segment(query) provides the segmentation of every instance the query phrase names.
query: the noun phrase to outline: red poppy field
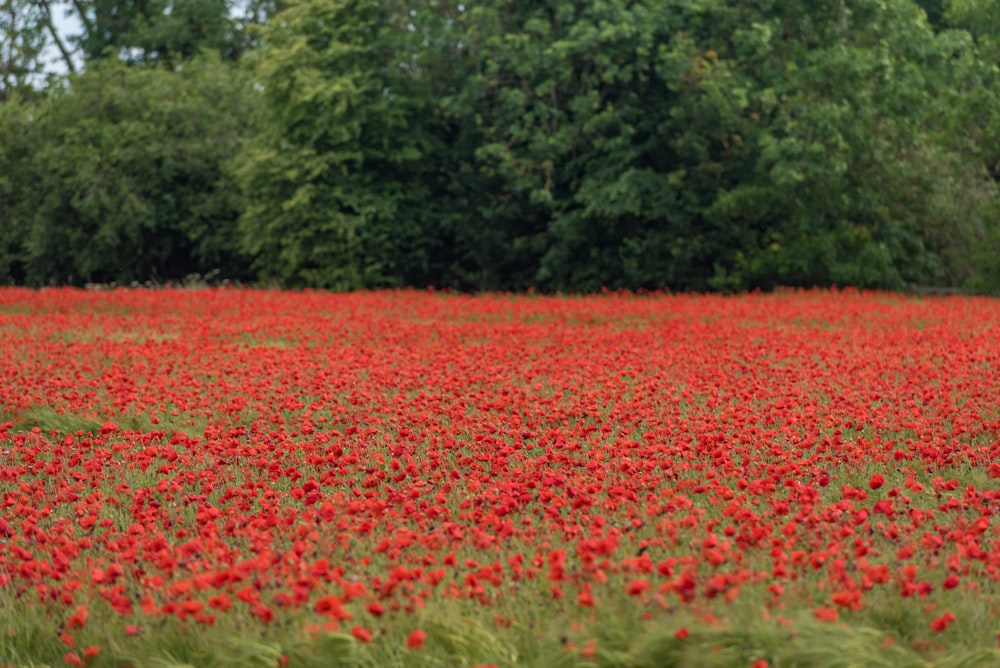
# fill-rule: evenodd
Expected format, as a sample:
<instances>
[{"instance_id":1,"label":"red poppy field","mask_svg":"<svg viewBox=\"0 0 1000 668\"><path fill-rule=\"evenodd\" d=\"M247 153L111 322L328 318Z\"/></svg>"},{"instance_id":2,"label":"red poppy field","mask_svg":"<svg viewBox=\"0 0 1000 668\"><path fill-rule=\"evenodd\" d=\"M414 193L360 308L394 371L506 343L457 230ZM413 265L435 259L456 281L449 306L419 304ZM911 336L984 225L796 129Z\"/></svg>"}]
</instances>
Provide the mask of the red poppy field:
<instances>
[{"instance_id":1,"label":"red poppy field","mask_svg":"<svg viewBox=\"0 0 1000 668\"><path fill-rule=\"evenodd\" d=\"M739 296L605 295L581 298L451 295L410 291L342 294L229 290L2 290L0 298L0 665L122 666L781 666L874 665L899 666L1000 665L1000 543L995 516L1000 504L1000 301L976 298L912 298L880 293L811 291Z\"/></svg>"}]
</instances>

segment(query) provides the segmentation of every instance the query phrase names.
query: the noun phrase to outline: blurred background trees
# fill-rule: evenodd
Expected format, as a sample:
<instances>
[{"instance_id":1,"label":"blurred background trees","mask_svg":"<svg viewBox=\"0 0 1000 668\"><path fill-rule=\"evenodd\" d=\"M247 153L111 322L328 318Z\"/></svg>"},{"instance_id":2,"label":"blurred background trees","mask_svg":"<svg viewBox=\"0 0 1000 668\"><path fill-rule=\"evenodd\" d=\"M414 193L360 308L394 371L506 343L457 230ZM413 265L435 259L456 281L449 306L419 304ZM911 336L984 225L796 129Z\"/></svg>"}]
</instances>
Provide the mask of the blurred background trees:
<instances>
[{"instance_id":1,"label":"blurred background trees","mask_svg":"<svg viewBox=\"0 0 1000 668\"><path fill-rule=\"evenodd\" d=\"M672 0L547 1L538 3L336 0L247 2L176 0L0 1L0 280L32 284L178 280L189 274L338 289L407 285L484 289L589 291L603 288L729 290L836 284L896 289L917 285L941 285L980 291L1000 291L1000 9L986 0L821 0L809 3ZM78 29L68 32L53 18L68 12Z\"/></svg>"}]
</instances>

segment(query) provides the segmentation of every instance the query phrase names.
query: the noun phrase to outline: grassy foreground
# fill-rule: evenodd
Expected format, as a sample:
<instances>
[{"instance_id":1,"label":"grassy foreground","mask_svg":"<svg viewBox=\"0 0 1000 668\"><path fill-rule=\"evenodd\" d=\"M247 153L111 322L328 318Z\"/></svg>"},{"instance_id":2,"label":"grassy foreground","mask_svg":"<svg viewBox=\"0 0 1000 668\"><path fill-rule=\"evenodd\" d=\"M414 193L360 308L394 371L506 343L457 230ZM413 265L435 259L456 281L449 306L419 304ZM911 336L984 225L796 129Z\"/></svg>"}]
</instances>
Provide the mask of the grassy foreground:
<instances>
[{"instance_id":1,"label":"grassy foreground","mask_svg":"<svg viewBox=\"0 0 1000 668\"><path fill-rule=\"evenodd\" d=\"M1000 501L1000 411L994 394L1000 366L1000 303L982 298L912 299L877 293L803 292L738 297L606 295L588 298L474 297L407 292L340 295L232 290L0 291L0 666L910 666L1000 666L1000 553L994 517Z\"/></svg>"}]
</instances>

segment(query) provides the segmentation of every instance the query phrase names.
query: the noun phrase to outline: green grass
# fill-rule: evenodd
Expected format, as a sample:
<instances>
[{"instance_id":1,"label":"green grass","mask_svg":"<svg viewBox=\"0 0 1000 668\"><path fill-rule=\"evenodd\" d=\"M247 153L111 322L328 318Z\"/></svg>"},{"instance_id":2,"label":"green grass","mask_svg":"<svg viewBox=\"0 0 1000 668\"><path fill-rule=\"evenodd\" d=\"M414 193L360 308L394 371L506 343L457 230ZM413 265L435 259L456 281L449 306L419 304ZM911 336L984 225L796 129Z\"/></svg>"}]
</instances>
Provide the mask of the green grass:
<instances>
[{"instance_id":1,"label":"green grass","mask_svg":"<svg viewBox=\"0 0 1000 668\"><path fill-rule=\"evenodd\" d=\"M56 432L66 434L71 434L80 430L93 433L99 432L103 423L97 419L66 412L46 405L36 405L18 412L9 411L0 415L0 421L14 421L15 431L30 431L35 428L39 429L44 433Z\"/></svg>"},{"instance_id":2,"label":"green grass","mask_svg":"<svg viewBox=\"0 0 1000 668\"><path fill-rule=\"evenodd\" d=\"M21 410L0 410L0 423L9 421L14 423L14 433L30 431L37 428L44 434L74 434L79 432L98 433L107 421L92 417L69 412L60 408L40 404ZM110 421L121 430L148 432L152 431L179 432L195 438L202 437L208 421L203 418L195 419L167 416L161 418L155 423L150 415L130 415L116 416Z\"/></svg>"},{"instance_id":3,"label":"green grass","mask_svg":"<svg viewBox=\"0 0 1000 668\"><path fill-rule=\"evenodd\" d=\"M98 616L77 634L77 649L71 650L57 638L58 620L46 618L19 605L4 593L0 625L0 653L6 666L64 665L62 658L67 651L82 653L91 641L101 646L101 653L86 663L96 668L129 665L135 666L240 668L280 666L378 668L433 668L486 665L550 668L747 668L762 660L773 668L958 668L1000 665L1000 650L983 648L932 652L929 657L896 641L882 629L841 623L823 623L803 617L792 621L765 621L758 615L739 625L706 625L685 614L654 622L644 621L625 609L607 610L598 617L587 620L568 615L556 621L523 623L516 620L506 629L485 618L479 605L450 602L432 605L422 611L382 621L372 642L361 642L351 635L349 621L341 631L308 632L296 627L295 615L262 630L223 615L212 628L183 623L171 618L152 618L139 624L139 635L129 637L109 621L114 618ZM414 628L421 628L427 635L422 649L407 649L405 639Z\"/></svg>"}]
</instances>

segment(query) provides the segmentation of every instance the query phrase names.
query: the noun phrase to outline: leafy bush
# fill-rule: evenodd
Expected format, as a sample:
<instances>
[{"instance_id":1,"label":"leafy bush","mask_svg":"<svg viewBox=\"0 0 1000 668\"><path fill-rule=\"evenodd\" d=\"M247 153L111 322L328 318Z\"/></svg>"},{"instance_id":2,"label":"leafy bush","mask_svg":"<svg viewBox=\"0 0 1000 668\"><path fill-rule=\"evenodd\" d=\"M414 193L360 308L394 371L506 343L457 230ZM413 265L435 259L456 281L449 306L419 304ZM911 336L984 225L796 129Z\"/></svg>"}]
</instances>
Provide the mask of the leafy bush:
<instances>
[{"instance_id":1,"label":"leafy bush","mask_svg":"<svg viewBox=\"0 0 1000 668\"><path fill-rule=\"evenodd\" d=\"M236 218L243 203L223 164L237 151L247 116L243 94L245 80L230 67L208 58L189 62L176 71L131 68L119 62L94 62L84 74L71 78L69 87L56 90L30 121L35 142L31 156L22 163L32 175L33 189L21 192L17 224L28 231L25 243L26 280L32 284L167 280L215 270L237 279L244 274L243 260L236 251Z\"/></svg>"}]
</instances>

